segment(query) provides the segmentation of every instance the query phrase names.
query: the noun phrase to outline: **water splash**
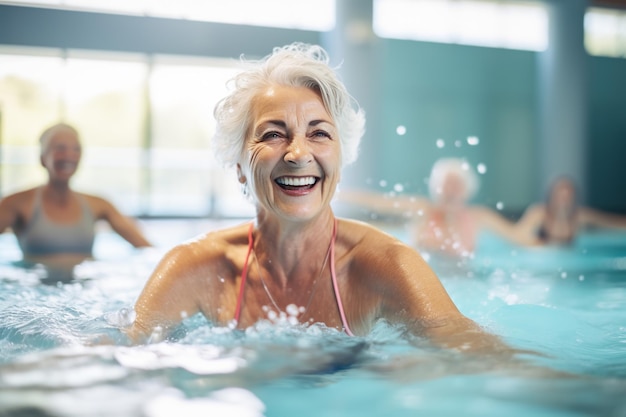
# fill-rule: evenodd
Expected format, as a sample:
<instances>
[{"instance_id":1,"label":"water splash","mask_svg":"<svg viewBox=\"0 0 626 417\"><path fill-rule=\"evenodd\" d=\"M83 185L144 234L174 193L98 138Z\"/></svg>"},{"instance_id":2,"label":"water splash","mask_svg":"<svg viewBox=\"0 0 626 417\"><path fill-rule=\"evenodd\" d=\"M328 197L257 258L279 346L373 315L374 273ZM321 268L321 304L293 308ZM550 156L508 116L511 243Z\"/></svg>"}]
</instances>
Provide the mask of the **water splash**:
<instances>
[{"instance_id":1,"label":"water splash","mask_svg":"<svg viewBox=\"0 0 626 417\"><path fill-rule=\"evenodd\" d=\"M181 391L172 389L167 391L148 402L143 408L146 417L170 417L174 415L181 415L187 417L205 417L210 415L225 417L258 417L264 415L265 407L264 403L250 391L242 388L225 388L211 393L208 398L187 398Z\"/></svg>"}]
</instances>

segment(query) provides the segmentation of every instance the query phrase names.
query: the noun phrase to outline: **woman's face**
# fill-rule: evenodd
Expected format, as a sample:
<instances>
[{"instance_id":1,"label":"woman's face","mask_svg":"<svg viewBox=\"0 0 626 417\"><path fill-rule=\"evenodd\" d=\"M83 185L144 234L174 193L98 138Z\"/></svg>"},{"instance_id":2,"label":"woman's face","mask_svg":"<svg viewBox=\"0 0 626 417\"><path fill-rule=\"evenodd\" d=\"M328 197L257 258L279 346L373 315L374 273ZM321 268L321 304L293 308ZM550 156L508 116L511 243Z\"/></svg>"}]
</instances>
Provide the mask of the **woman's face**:
<instances>
[{"instance_id":1,"label":"woman's face","mask_svg":"<svg viewBox=\"0 0 626 417\"><path fill-rule=\"evenodd\" d=\"M341 158L340 142L334 120L324 107L321 97L315 92L307 88L286 86L271 86L262 91L253 101L250 126L243 159L238 168L241 183L246 182L260 207L270 212L292 219L310 219L329 206L340 178Z\"/></svg>"},{"instance_id":2,"label":"woman's face","mask_svg":"<svg viewBox=\"0 0 626 417\"><path fill-rule=\"evenodd\" d=\"M554 185L552 189L550 198L552 206L556 209L560 209L567 210L571 209L575 203L575 190L573 184L566 180L558 180Z\"/></svg>"},{"instance_id":3,"label":"woman's face","mask_svg":"<svg viewBox=\"0 0 626 417\"><path fill-rule=\"evenodd\" d=\"M54 181L69 181L76 171L81 158L82 151L80 143L75 133L69 129L60 129L50 134L43 144L43 150L41 158L41 162L48 172L50 179Z\"/></svg>"},{"instance_id":4,"label":"woman's face","mask_svg":"<svg viewBox=\"0 0 626 417\"><path fill-rule=\"evenodd\" d=\"M447 206L463 206L467 199L467 191L465 181L458 175L452 172L446 174L441 185L440 189L438 189L438 200L440 204Z\"/></svg>"}]
</instances>

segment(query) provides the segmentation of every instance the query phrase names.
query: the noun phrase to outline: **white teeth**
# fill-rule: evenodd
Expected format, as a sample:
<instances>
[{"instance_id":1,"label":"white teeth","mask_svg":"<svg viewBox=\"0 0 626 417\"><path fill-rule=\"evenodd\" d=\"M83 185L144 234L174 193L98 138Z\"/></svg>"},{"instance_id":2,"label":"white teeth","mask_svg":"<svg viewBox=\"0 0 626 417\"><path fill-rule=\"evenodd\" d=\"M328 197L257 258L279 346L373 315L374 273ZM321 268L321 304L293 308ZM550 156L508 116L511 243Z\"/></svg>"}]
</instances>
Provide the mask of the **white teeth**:
<instances>
[{"instance_id":1,"label":"white teeth","mask_svg":"<svg viewBox=\"0 0 626 417\"><path fill-rule=\"evenodd\" d=\"M293 186L304 186L311 185L315 183L315 177L281 177L277 179L277 182L282 185Z\"/></svg>"}]
</instances>

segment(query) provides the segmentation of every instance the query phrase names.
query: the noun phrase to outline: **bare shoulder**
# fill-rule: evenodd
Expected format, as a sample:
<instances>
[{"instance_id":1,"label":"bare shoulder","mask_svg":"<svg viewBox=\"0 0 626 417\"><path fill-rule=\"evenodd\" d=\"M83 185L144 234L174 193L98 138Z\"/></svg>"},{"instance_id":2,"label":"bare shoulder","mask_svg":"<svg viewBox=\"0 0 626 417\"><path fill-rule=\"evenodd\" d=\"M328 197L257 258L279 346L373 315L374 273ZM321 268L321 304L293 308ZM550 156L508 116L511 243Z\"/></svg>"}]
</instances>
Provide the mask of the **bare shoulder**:
<instances>
[{"instance_id":1,"label":"bare shoulder","mask_svg":"<svg viewBox=\"0 0 626 417\"><path fill-rule=\"evenodd\" d=\"M540 203L536 203L531 205L525 210L520 219L520 222L527 224L541 223L545 217L546 209L545 205Z\"/></svg>"},{"instance_id":2,"label":"bare shoulder","mask_svg":"<svg viewBox=\"0 0 626 417\"><path fill-rule=\"evenodd\" d=\"M174 247L163 257L150 277L135 305L136 319L132 328L128 333L133 340L141 340L148 336L158 327L170 329L179 323L183 317L189 317L201 311L209 320L220 320L220 306L229 305L223 298L231 295L241 261L237 256L245 250L248 230L244 224L236 227L208 232Z\"/></svg>"},{"instance_id":3,"label":"bare shoulder","mask_svg":"<svg viewBox=\"0 0 626 417\"><path fill-rule=\"evenodd\" d=\"M34 201L36 188L25 190L0 198L0 210L2 214L20 217L23 218L28 218L32 212Z\"/></svg>"},{"instance_id":4,"label":"bare shoulder","mask_svg":"<svg viewBox=\"0 0 626 417\"><path fill-rule=\"evenodd\" d=\"M98 204L111 204L106 199L96 195L84 193L82 192L75 192L77 196L78 195L86 200L91 203Z\"/></svg>"},{"instance_id":5,"label":"bare shoulder","mask_svg":"<svg viewBox=\"0 0 626 417\"><path fill-rule=\"evenodd\" d=\"M339 241L347 250L351 265L351 269L363 276L363 274L372 275L384 274L388 275L394 271L401 276L408 271L400 271L405 268L427 267L423 259L415 249L388 233L364 222L352 220L342 220L339 224Z\"/></svg>"},{"instance_id":6,"label":"bare shoulder","mask_svg":"<svg viewBox=\"0 0 626 417\"><path fill-rule=\"evenodd\" d=\"M459 316L459 313L435 273L415 249L395 237L367 224L350 221L340 223L340 230L350 235L341 239L341 244L348 244L348 277L351 282L351 296L358 297L359 302L350 303L361 307L369 305L377 318L384 318L393 323L402 323L409 326L412 331L421 332L425 324Z\"/></svg>"},{"instance_id":7,"label":"bare shoulder","mask_svg":"<svg viewBox=\"0 0 626 417\"><path fill-rule=\"evenodd\" d=\"M247 247L247 235L249 223L228 228L207 232L174 247L166 254L160 263L158 270L167 271L167 275L192 277L197 276L216 276L216 272L221 276L230 276L232 271L236 270L239 260L243 258L240 253Z\"/></svg>"},{"instance_id":8,"label":"bare shoulder","mask_svg":"<svg viewBox=\"0 0 626 417\"><path fill-rule=\"evenodd\" d=\"M371 225L365 222L349 219L340 219L338 225L338 238L348 246L353 248L360 247L366 249L373 245L378 246L392 244L399 240L378 228Z\"/></svg>"},{"instance_id":9,"label":"bare shoulder","mask_svg":"<svg viewBox=\"0 0 626 417\"><path fill-rule=\"evenodd\" d=\"M99 196L84 193L76 192L76 194L86 201L91 209L95 216L99 218L105 217L113 211L118 211L115 207L111 202L106 199Z\"/></svg>"},{"instance_id":10,"label":"bare shoulder","mask_svg":"<svg viewBox=\"0 0 626 417\"><path fill-rule=\"evenodd\" d=\"M32 189L12 194L0 199L0 233L3 233L7 228L11 227L14 232L20 230L31 216L33 209L34 189Z\"/></svg>"},{"instance_id":11,"label":"bare shoulder","mask_svg":"<svg viewBox=\"0 0 626 417\"><path fill-rule=\"evenodd\" d=\"M20 205L30 203L33 201L37 188L32 188L26 190L20 191L6 196L0 199L0 203L1 202L5 204L16 205Z\"/></svg>"},{"instance_id":12,"label":"bare shoulder","mask_svg":"<svg viewBox=\"0 0 626 417\"><path fill-rule=\"evenodd\" d=\"M527 214L530 216L537 216L542 215L544 214L546 209L544 204L540 203L534 203L536 204L532 204L526 209L525 214Z\"/></svg>"}]
</instances>

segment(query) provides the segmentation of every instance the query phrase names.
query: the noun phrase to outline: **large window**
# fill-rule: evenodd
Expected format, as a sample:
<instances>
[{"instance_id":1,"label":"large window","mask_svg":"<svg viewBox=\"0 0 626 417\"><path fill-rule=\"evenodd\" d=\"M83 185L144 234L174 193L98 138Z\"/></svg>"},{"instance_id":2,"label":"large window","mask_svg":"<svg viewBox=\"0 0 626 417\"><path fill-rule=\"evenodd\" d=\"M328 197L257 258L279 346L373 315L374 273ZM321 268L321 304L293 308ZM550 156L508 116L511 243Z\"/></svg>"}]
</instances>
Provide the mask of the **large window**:
<instances>
[{"instance_id":1,"label":"large window","mask_svg":"<svg viewBox=\"0 0 626 417\"><path fill-rule=\"evenodd\" d=\"M599 8L589 8L585 16L585 46L588 52L592 55L626 58L626 11L622 10Z\"/></svg>"},{"instance_id":2,"label":"large window","mask_svg":"<svg viewBox=\"0 0 626 417\"><path fill-rule=\"evenodd\" d=\"M73 53L70 51L67 56L62 77L63 86L61 102L63 119L78 128L82 135L84 146L84 155L75 184L78 189L93 190L115 200L124 211L136 213L143 212L141 180L142 172L149 167L141 163L144 132L144 116L146 108L143 98L147 68L141 57L127 56L111 56Z\"/></svg>"},{"instance_id":3,"label":"large window","mask_svg":"<svg viewBox=\"0 0 626 417\"><path fill-rule=\"evenodd\" d=\"M150 148L151 177L149 181L150 199L150 212L154 215L156 210L185 214L210 213L214 214L241 215L249 212L249 204L242 204L240 189L233 172L224 172L213 156L208 141L214 129L213 110L216 100L226 94L225 81L235 75L236 69L231 65L220 65L217 61L170 58L155 59L150 78L150 101L152 130Z\"/></svg>"},{"instance_id":4,"label":"large window","mask_svg":"<svg viewBox=\"0 0 626 417\"><path fill-rule=\"evenodd\" d=\"M546 49L548 38L548 18L545 8L541 3L494 0L374 0L374 30L380 37L436 42L539 51Z\"/></svg>"},{"instance_id":5,"label":"large window","mask_svg":"<svg viewBox=\"0 0 626 417\"><path fill-rule=\"evenodd\" d=\"M99 12L104 12L170 18L262 26L324 31L331 30L335 24L335 0L200 0L196 1L150 0L13 0L9 3L19 3L27 5Z\"/></svg>"},{"instance_id":6,"label":"large window","mask_svg":"<svg viewBox=\"0 0 626 417\"><path fill-rule=\"evenodd\" d=\"M46 127L61 120L76 126L81 134L84 148L83 159L73 185L77 189L109 198L127 214L162 216L205 216L210 215L236 216L252 214L252 207L240 193L233 173L226 171L215 161L209 148L209 139L214 127L212 111L215 104L225 93L225 83L239 70L235 62L218 60L78 52L74 51L13 49L3 48L0 52L0 196L45 182L45 173L39 163L38 137Z\"/></svg>"},{"instance_id":7,"label":"large window","mask_svg":"<svg viewBox=\"0 0 626 417\"><path fill-rule=\"evenodd\" d=\"M32 55L18 53L18 51L4 49L5 54L0 53L0 192L4 194L9 191L36 184L44 180L45 176L40 166L37 139L45 127L61 118L61 95L63 82L64 62L59 56L50 55L50 51L36 50L29 51Z\"/></svg>"}]
</instances>

